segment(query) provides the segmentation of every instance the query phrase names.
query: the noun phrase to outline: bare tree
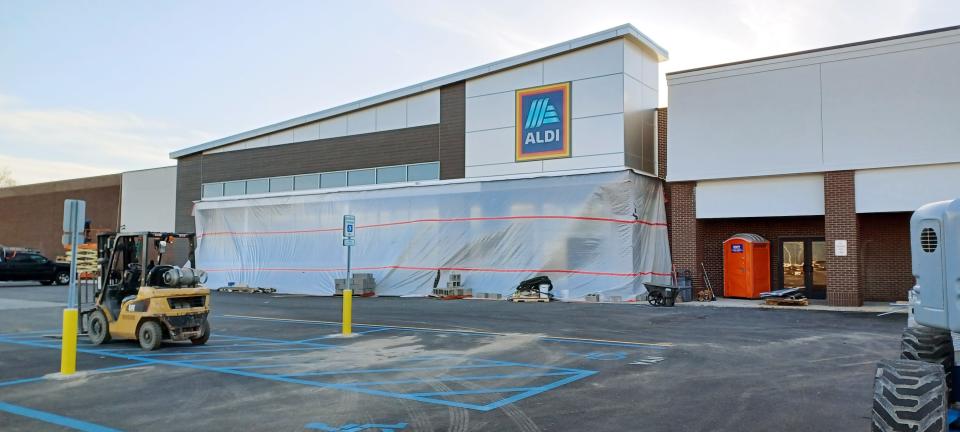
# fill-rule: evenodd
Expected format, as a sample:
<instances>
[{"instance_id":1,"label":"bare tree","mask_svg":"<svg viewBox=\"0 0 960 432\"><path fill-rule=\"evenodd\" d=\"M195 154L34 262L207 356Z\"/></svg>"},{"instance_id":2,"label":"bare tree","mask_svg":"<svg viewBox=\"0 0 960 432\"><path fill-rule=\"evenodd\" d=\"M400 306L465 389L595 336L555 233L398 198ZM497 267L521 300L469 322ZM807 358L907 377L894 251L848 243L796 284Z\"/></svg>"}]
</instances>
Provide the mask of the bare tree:
<instances>
[{"instance_id":1,"label":"bare tree","mask_svg":"<svg viewBox=\"0 0 960 432\"><path fill-rule=\"evenodd\" d=\"M11 169L4 167L0 167L0 188L7 187L16 186L17 182L13 179Z\"/></svg>"}]
</instances>

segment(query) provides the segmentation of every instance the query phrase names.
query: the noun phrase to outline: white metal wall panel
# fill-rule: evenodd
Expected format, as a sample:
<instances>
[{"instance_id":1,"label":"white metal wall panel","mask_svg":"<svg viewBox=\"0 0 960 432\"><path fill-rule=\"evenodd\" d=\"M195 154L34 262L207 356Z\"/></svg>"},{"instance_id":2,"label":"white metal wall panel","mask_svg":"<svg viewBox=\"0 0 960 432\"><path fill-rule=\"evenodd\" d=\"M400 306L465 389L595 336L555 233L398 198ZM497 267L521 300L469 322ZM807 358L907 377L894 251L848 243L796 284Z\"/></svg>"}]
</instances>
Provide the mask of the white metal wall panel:
<instances>
[{"instance_id":1,"label":"white metal wall panel","mask_svg":"<svg viewBox=\"0 0 960 432\"><path fill-rule=\"evenodd\" d=\"M407 127L414 127L440 123L440 90L435 90L407 98Z\"/></svg>"},{"instance_id":2,"label":"white metal wall panel","mask_svg":"<svg viewBox=\"0 0 960 432\"><path fill-rule=\"evenodd\" d=\"M960 130L955 101L960 100L960 81L955 76L960 67L960 30L951 30L815 52L687 72L670 76L669 181L679 181L844 170L868 169L952 162L960 162L960 146L956 145Z\"/></svg>"},{"instance_id":3,"label":"white metal wall panel","mask_svg":"<svg viewBox=\"0 0 960 432\"><path fill-rule=\"evenodd\" d=\"M122 173L120 223L122 231L157 231L174 232L175 226L177 166L136 171Z\"/></svg>"},{"instance_id":4,"label":"white metal wall panel","mask_svg":"<svg viewBox=\"0 0 960 432\"><path fill-rule=\"evenodd\" d=\"M575 164L577 157L601 154L619 153L622 166L624 149L624 121L622 112L608 115L581 118L572 120L572 153ZM515 147L511 139L511 150Z\"/></svg>"},{"instance_id":5,"label":"white metal wall panel","mask_svg":"<svg viewBox=\"0 0 960 432\"><path fill-rule=\"evenodd\" d=\"M513 163L515 159L514 149L514 137L515 129L511 127L476 132L466 134L465 141L465 159L470 161L470 165L479 165L502 164Z\"/></svg>"},{"instance_id":6,"label":"white metal wall panel","mask_svg":"<svg viewBox=\"0 0 960 432\"><path fill-rule=\"evenodd\" d=\"M605 76L574 81L571 90L571 96L572 118L579 118L611 114L622 113L624 109L624 91L622 74L614 74Z\"/></svg>"},{"instance_id":7,"label":"white metal wall panel","mask_svg":"<svg viewBox=\"0 0 960 432\"><path fill-rule=\"evenodd\" d=\"M378 106L281 131L275 132L256 138L205 151L204 154L208 154L322 139L340 137L349 135L406 128L434 124L438 124L440 120L440 93L438 89L428 92L401 99Z\"/></svg>"},{"instance_id":8,"label":"white metal wall panel","mask_svg":"<svg viewBox=\"0 0 960 432\"><path fill-rule=\"evenodd\" d=\"M514 127L516 121L514 108L515 102L515 96L513 92L506 92L470 98L466 98L465 114L466 116L465 125L465 129L467 133L498 128Z\"/></svg>"},{"instance_id":9,"label":"white metal wall panel","mask_svg":"<svg viewBox=\"0 0 960 432\"><path fill-rule=\"evenodd\" d=\"M347 115L347 135L353 135L367 133L376 131L376 113L375 109L365 109L367 110L358 111Z\"/></svg>"},{"instance_id":10,"label":"white metal wall panel","mask_svg":"<svg viewBox=\"0 0 960 432\"><path fill-rule=\"evenodd\" d=\"M624 44L624 72L653 89L657 89L659 84L659 63L655 55L652 51L646 50L638 44L629 41Z\"/></svg>"},{"instance_id":11,"label":"white metal wall panel","mask_svg":"<svg viewBox=\"0 0 960 432\"><path fill-rule=\"evenodd\" d=\"M552 83L577 80L613 74L622 73L624 63L623 40L619 39L544 60L543 65L543 79L545 83Z\"/></svg>"},{"instance_id":12,"label":"white metal wall panel","mask_svg":"<svg viewBox=\"0 0 960 432\"><path fill-rule=\"evenodd\" d=\"M861 213L914 211L923 205L932 202L960 198L960 163L945 164L862 170L855 171L856 212Z\"/></svg>"},{"instance_id":13,"label":"white metal wall panel","mask_svg":"<svg viewBox=\"0 0 960 432\"><path fill-rule=\"evenodd\" d=\"M319 133L319 139L338 137L347 135L347 116L341 116L321 121L318 123Z\"/></svg>"},{"instance_id":14,"label":"white metal wall panel","mask_svg":"<svg viewBox=\"0 0 960 432\"><path fill-rule=\"evenodd\" d=\"M405 128L407 124L407 108L405 99L384 104L376 107L376 130L381 131Z\"/></svg>"},{"instance_id":15,"label":"white metal wall panel","mask_svg":"<svg viewBox=\"0 0 960 432\"><path fill-rule=\"evenodd\" d=\"M715 218L755 217L817 215L824 215L823 174L796 175L701 181L696 185L696 218L706 219Z\"/></svg>"},{"instance_id":16,"label":"white metal wall panel","mask_svg":"<svg viewBox=\"0 0 960 432\"><path fill-rule=\"evenodd\" d=\"M543 160L543 172L575 170L595 168L624 167L624 157L623 153L611 153L613 154L594 155L572 158Z\"/></svg>"},{"instance_id":17,"label":"white metal wall panel","mask_svg":"<svg viewBox=\"0 0 960 432\"><path fill-rule=\"evenodd\" d=\"M294 141L297 142L307 141L319 139L320 135L319 122L315 122L313 123L307 124L293 129L294 137Z\"/></svg>"},{"instance_id":18,"label":"white metal wall panel","mask_svg":"<svg viewBox=\"0 0 960 432\"><path fill-rule=\"evenodd\" d=\"M481 177L519 174L536 173L543 172L543 161L530 161L528 162L514 162L502 164L473 166L469 166L465 167L465 177Z\"/></svg>"},{"instance_id":19,"label":"white metal wall panel","mask_svg":"<svg viewBox=\"0 0 960 432\"><path fill-rule=\"evenodd\" d=\"M960 161L960 74L960 43L852 59L822 64L823 99L824 169L831 170L870 167L877 167Z\"/></svg>"},{"instance_id":20,"label":"white metal wall panel","mask_svg":"<svg viewBox=\"0 0 960 432\"><path fill-rule=\"evenodd\" d=\"M805 66L714 80L708 80L672 86L669 91L670 125L668 132L668 180L674 181L813 171L819 170L822 164L820 117L819 66Z\"/></svg>"},{"instance_id":21,"label":"white metal wall panel","mask_svg":"<svg viewBox=\"0 0 960 432\"><path fill-rule=\"evenodd\" d=\"M267 136L268 140L268 145L272 146L286 144L294 142L294 133L293 129L288 129L288 130L276 132Z\"/></svg>"},{"instance_id":22,"label":"white metal wall panel","mask_svg":"<svg viewBox=\"0 0 960 432\"><path fill-rule=\"evenodd\" d=\"M466 98L498 93L508 92L513 93L514 90L537 86L543 84L543 62L535 63L511 69L502 72L489 75L467 81L466 86Z\"/></svg>"}]
</instances>

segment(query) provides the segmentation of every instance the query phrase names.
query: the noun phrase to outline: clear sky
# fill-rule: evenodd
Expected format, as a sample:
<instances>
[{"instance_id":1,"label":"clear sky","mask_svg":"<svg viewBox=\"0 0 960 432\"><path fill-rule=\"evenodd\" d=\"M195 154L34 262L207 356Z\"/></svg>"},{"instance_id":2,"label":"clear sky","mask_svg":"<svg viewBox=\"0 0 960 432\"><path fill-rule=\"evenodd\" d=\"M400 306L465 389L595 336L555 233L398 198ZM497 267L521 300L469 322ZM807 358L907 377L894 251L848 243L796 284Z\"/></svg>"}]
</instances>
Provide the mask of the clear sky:
<instances>
[{"instance_id":1,"label":"clear sky","mask_svg":"<svg viewBox=\"0 0 960 432\"><path fill-rule=\"evenodd\" d=\"M670 52L670 60L660 67L665 72L960 24L960 0L855 0L523 1L239 1L102 1L0 0L0 167L8 167L20 184L94 175L175 164L167 157L170 151L306 114L630 22ZM666 106L666 84L661 82L661 105Z\"/></svg>"}]
</instances>

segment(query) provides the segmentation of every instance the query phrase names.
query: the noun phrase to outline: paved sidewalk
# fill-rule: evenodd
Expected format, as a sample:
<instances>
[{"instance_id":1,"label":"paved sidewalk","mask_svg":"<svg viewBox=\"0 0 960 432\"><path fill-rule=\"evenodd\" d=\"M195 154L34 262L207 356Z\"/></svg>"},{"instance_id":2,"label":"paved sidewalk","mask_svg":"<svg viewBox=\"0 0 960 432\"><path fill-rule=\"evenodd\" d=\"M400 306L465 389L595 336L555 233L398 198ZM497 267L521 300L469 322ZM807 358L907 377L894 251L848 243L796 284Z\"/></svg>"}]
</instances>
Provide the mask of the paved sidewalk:
<instances>
[{"instance_id":1,"label":"paved sidewalk","mask_svg":"<svg viewBox=\"0 0 960 432\"><path fill-rule=\"evenodd\" d=\"M740 299L726 298L719 298L715 301L711 302L698 302L696 301L676 304L680 307L710 307L733 308L774 309L805 310L844 312L855 312L881 314L882 313L907 313L907 302L893 304L885 302L865 302L863 306L859 307L839 306L833 306L827 305L825 300L811 300L809 306L789 306L767 305L761 300Z\"/></svg>"}]
</instances>

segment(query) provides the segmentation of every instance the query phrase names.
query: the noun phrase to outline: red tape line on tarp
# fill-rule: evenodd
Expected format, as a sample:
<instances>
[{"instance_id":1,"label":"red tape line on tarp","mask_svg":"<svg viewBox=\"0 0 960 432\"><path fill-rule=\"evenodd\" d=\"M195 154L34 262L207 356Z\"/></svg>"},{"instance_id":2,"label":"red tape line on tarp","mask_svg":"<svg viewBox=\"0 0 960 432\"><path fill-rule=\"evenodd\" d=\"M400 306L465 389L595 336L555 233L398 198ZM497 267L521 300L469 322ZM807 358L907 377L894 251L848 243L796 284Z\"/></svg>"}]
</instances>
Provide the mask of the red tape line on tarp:
<instances>
[{"instance_id":1,"label":"red tape line on tarp","mask_svg":"<svg viewBox=\"0 0 960 432\"><path fill-rule=\"evenodd\" d=\"M369 228L375 228L420 223L470 222L471 221L518 220L574 220L604 222L624 224L635 224L659 227L667 227L666 222L654 222L642 220L622 219L595 217L571 216L546 215L542 216L510 216L488 217L444 218L421 219L365 225L358 225L356 229ZM321 232L332 232L341 231L340 227L335 228L324 228L293 230L261 231L223 231L203 233L197 237L216 236L240 236L297 234Z\"/></svg>"},{"instance_id":2,"label":"red tape line on tarp","mask_svg":"<svg viewBox=\"0 0 960 432\"><path fill-rule=\"evenodd\" d=\"M651 271L635 273L624 273L563 269L506 269L459 267L424 267L391 265L393 266L361 267L352 268L351 271L397 270L434 271L488 272L501 273L553 273L580 274L598 276L627 277L634 277L647 275L662 276L668 276L672 274ZM207 272L253 272L257 271L270 272L345 272L347 268L236 268L232 269L203 269Z\"/></svg>"}]
</instances>

